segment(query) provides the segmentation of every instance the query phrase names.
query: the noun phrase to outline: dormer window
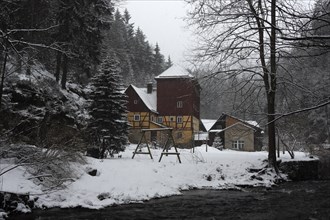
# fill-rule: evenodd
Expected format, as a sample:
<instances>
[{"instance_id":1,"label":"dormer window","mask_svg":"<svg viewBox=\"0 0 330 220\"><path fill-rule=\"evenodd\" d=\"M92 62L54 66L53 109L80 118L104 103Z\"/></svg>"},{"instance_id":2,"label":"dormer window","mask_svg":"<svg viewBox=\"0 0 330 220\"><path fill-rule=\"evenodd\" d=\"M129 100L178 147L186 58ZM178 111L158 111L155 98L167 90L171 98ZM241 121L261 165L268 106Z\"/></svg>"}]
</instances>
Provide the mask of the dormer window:
<instances>
[{"instance_id":1,"label":"dormer window","mask_svg":"<svg viewBox=\"0 0 330 220\"><path fill-rule=\"evenodd\" d=\"M177 101L177 108L182 108L183 106L183 102L181 101Z\"/></svg>"},{"instance_id":2,"label":"dormer window","mask_svg":"<svg viewBox=\"0 0 330 220\"><path fill-rule=\"evenodd\" d=\"M134 104L138 104L138 100L134 100Z\"/></svg>"}]
</instances>

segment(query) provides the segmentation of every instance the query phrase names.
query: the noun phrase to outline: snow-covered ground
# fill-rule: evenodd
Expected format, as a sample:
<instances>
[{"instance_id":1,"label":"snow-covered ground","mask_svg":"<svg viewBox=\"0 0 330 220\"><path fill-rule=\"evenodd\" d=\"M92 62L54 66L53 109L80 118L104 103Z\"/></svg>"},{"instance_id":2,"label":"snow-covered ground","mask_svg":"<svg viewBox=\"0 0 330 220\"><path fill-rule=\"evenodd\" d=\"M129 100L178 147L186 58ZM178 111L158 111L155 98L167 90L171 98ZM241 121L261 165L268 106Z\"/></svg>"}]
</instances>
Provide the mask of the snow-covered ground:
<instances>
[{"instance_id":1,"label":"snow-covered ground","mask_svg":"<svg viewBox=\"0 0 330 220\"><path fill-rule=\"evenodd\" d=\"M181 165L175 155L163 156L162 161L158 162L161 151L160 149L152 149L153 160L147 155L137 155L132 160L132 153L137 145L131 145L122 154L122 158L111 158L103 160L88 158L88 164L82 166L76 167L77 172L81 173L80 178L68 185L66 189L50 192L46 194L42 192L40 186L34 184L29 178L30 177L23 167L19 167L1 176L0 186L2 191L25 193L38 197L37 206L56 207L74 207L78 206L96 209L115 204L120 204L134 202L139 202L149 199L181 194L180 190L186 190L194 188L208 188L221 189L232 188L240 185L263 186L269 186L273 185L276 177L271 171L256 173L251 173L247 171L251 168L257 169L262 168L266 165L264 161L267 157L267 152L241 152L228 150L220 151L209 146L207 153L205 146L196 148L193 154L191 150L185 149L180 149ZM306 154L301 152L295 152L295 160L309 160ZM99 173L95 176L91 176L86 172L92 168L97 169ZM2 171L7 167L12 165L5 161L1 161L0 167ZM288 154L281 155L281 160L291 160Z\"/></svg>"}]
</instances>

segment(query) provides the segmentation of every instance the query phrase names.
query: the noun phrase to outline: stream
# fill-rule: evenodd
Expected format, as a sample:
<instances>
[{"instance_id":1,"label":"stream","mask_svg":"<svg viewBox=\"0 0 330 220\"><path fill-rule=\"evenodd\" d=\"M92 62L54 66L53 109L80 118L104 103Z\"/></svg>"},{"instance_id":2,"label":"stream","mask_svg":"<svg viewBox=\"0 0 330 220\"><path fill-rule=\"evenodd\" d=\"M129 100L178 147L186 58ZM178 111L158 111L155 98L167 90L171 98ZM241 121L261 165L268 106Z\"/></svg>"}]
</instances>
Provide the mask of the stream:
<instances>
[{"instance_id":1,"label":"stream","mask_svg":"<svg viewBox=\"0 0 330 220\"><path fill-rule=\"evenodd\" d=\"M235 220L240 219L262 220L267 219L272 220L293 219L330 220L330 180L324 181L316 181L286 182L270 189L262 188L245 188L241 191L227 190L193 190L183 192L183 195L151 200L143 203L123 205L109 207L99 210L92 210L80 208L64 209L57 208L45 210L35 210L29 214L18 214L10 217L9 219L40 220L50 220L73 219L85 220L90 219L100 220L117 219L204 219L231 219Z\"/></svg>"}]
</instances>

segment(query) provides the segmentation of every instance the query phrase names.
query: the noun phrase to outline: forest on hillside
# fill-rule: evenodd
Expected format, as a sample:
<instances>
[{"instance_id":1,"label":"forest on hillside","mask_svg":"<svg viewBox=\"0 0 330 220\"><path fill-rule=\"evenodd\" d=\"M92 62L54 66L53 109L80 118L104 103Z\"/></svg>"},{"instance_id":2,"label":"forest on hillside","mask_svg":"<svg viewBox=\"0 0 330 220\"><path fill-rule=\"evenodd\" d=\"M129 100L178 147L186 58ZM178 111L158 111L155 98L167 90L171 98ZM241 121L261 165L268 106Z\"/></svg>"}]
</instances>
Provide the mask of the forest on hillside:
<instances>
[{"instance_id":1,"label":"forest on hillside","mask_svg":"<svg viewBox=\"0 0 330 220\"><path fill-rule=\"evenodd\" d=\"M53 73L64 89L67 81L85 84L94 76L101 61L108 54L113 51L120 63L122 77L129 83L134 83L138 85L145 84L147 80L152 80L154 76L160 73L172 64L169 56L166 62L159 46L150 44L142 30L130 21L131 17L127 10L121 12L116 8L115 1L101 0L87 1L57 0L53 1L45 0L38 1L34 0L15 0L13 1L0 1L0 53L0 60L2 64L5 59L5 52L10 56L17 71L30 71L29 66L37 62L42 63L49 72Z\"/></svg>"},{"instance_id":2,"label":"forest on hillside","mask_svg":"<svg viewBox=\"0 0 330 220\"><path fill-rule=\"evenodd\" d=\"M107 136L112 146L117 146L115 151L124 149L126 144L127 126L125 102L126 98L121 91L130 84L138 86L144 86L173 64L169 56L166 60L158 44L154 45L148 42L147 37L140 28L132 24L129 10L118 10L119 1L101 0L82 1L68 0L0 0L0 116L0 145L5 147L12 143L24 143L49 148L67 148L71 151L77 151L86 150L87 146L100 146L102 136Z\"/></svg>"}]
</instances>

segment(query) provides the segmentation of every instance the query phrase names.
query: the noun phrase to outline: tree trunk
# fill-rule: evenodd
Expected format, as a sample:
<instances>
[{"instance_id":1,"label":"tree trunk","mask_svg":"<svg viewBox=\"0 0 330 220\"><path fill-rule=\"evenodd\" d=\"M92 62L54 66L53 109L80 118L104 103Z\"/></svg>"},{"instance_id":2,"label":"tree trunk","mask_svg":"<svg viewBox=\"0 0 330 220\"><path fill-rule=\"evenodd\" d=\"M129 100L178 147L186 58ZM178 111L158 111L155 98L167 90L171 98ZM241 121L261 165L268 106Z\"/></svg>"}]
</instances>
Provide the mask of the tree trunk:
<instances>
[{"instance_id":1,"label":"tree trunk","mask_svg":"<svg viewBox=\"0 0 330 220\"><path fill-rule=\"evenodd\" d=\"M1 110L2 102L3 90L4 86L5 74L6 69L6 65L8 54L8 50L5 44L4 55L4 57L2 69L2 73L0 85L0 108ZM6 41L5 42L6 44Z\"/></svg>"},{"instance_id":2,"label":"tree trunk","mask_svg":"<svg viewBox=\"0 0 330 220\"><path fill-rule=\"evenodd\" d=\"M66 89L67 74L68 72L68 58L66 54L64 54L63 57L63 65L62 69L63 73L62 71L61 85L62 89Z\"/></svg>"},{"instance_id":3,"label":"tree trunk","mask_svg":"<svg viewBox=\"0 0 330 220\"><path fill-rule=\"evenodd\" d=\"M269 91L267 95L267 107L268 121L268 149L269 151L268 156L269 166L275 168L275 170L277 170L276 155L276 138L275 119L275 92L271 91Z\"/></svg>"},{"instance_id":4,"label":"tree trunk","mask_svg":"<svg viewBox=\"0 0 330 220\"><path fill-rule=\"evenodd\" d=\"M276 0L271 0L271 25L270 48L270 60L271 70L269 78L269 89L267 93L267 103L268 125L268 136L269 146L268 161L270 167L274 167L277 172L278 170L276 159L276 140L275 117L275 106L276 84Z\"/></svg>"},{"instance_id":5,"label":"tree trunk","mask_svg":"<svg viewBox=\"0 0 330 220\"><path fill-rule=\"evenodd\" d=\"M55 71L56 82L59 82L60 76L61 67L62 59L62 53L58 51L57 53L56 60L56 73Z\"/></svg>"}]
</instances>

